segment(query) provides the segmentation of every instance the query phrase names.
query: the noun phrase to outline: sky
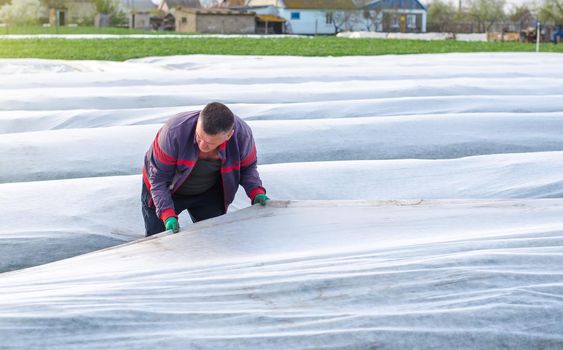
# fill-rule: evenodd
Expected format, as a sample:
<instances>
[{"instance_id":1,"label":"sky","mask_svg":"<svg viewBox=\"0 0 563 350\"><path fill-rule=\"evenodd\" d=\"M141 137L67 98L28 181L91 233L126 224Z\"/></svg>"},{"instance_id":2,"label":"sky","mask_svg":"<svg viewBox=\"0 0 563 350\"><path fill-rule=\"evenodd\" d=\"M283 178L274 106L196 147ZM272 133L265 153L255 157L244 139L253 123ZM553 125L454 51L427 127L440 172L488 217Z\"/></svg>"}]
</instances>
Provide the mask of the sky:
<instances>
[{"instance_id":1,"label":"sky","mask_svg":"<svg viewBox=\"0 0 563 350\"><path fill-rule=\"evenodd\" d=\"M563 342L562 325L563 276L558 269L563 263L563 73L560 69L561 53L480 53L357 57L178 56L141 58L124 62L0 59L0 223L0 324L6 349L144 348L154 346L169 348L306 348L327 346L409 348L417 346L475 348L491 347L532 348ZM180 215L181 232L145 240L140 209L141 169L144 153L166 119L178 112L199 109L212 100L224 102L252 127L258 151L259 170L271 201L268 207L252 207L243 191L239 192L227 215L193 225L185 213Z\"/></svg>"}]
</instances>

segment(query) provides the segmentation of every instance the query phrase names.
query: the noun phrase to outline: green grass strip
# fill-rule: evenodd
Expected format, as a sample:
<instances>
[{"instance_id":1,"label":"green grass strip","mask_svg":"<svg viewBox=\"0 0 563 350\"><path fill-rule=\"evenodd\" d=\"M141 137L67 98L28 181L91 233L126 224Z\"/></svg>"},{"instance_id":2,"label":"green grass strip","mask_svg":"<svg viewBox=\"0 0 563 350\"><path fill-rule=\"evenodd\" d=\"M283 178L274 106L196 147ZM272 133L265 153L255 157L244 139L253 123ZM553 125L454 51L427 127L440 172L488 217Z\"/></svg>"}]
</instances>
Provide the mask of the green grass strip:
<instances>
[{"instance_id":1,"label":"green grass strip","mask_svg":"<svg viewBox=\"0 0 563 350\"><path fill-rule=\"evenodd\" d=\"M122 61L129 59L151 56L185 55L194 54L227 55L262 55L327 56L372 55L403 54L420 54L466 52L535 52L535 45L515 42L469 42L447 41L397 40L387 39L352 39L332 37L292 38L200 38L156 38L88 39L62 39L58 38L42 39L3 39L0 35L0 58L32 58ZM540 44L540 52L554 52L563 53L563 45Z\"/></svg>"}]
</instances>

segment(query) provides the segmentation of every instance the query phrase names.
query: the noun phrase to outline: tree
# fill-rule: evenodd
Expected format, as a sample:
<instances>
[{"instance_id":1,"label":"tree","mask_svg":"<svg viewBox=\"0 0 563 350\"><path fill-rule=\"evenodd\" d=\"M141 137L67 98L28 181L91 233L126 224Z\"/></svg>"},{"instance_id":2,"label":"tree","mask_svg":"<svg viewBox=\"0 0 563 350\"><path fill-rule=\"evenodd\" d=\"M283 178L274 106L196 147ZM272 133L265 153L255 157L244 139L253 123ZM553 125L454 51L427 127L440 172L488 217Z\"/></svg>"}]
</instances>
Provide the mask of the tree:
<instances>
[{"instance_id":1,"label":"tree","mask_svg":"<svg viewBox=\"0 0 563 350\"><path fill-rule=\"evenodd\" d=\"M116 9L116 6L113 0L95 0L96 11L99 13L104 13L109 14L113 13Z\"/></svg>"},{"instance_id":2,"label":"tree","mask_svg":"<svg viewBox=\"0 0 563 350\"><path fill-rule=\"evenodd\" d=\"M508 15L508 19L513 22L518 24L520 29L524 29L531 25L531 24L535 18L527 4L523 4L519 5L512 7L512 8Z\"/></svg>"},{"instance_id":3,"label":"tree","mask_svg":"<svg viewBox=\"0 0 563 350\"><path fill-rule=\"evenodd\" d=\"M357 13L355 21L361 28L367 31L377 31L379 22L381 21L380 14L382 9L372 6L368 6L375 0L355 0L353 2L357 8Z\"/></svg>"},{"instance_id":4,"label":"tree","mask_svg":"<svg viewBox=\"0 0 563 350\"><path fill-rule=\"evenodd\" d=\"M453 4L442 0L435 0L428 6L428 18L427 20L430 31L445 32L449 32L453 31L453 25L457 10Z\"/></svg>"},{"instance_id":5,"label":"tree","mask_svg":"<svg viewBox=\"0 0 563 350\"><path fill-rule=\"evenodd\" d=\"M505 0L472 0L469 7L469 14L477 23L480 32L485 32L489 31L492 26L496 23L503 20L505 16L504 9L505 4Z\"/></svg>"},{"instance_id":6,"label":"tree","mask_svg":"<svg viewBox=\"0 0 563 350\"><path fill-rule=\"evenodd\" d=\"M123 9L121 3L115 0L95 0L96 10L98 14L102 14L109 15L109 26L127 26L129 20L127 15Z\"/></svg>"},{"instance_id":7,"label":"tree","mask_svg":"<svg viewBox=\"0 0 563 350\"><path fill-rule=\"evenodd\" d=\"M563 25L563 0L545 0L539 10L539 17L540 21L547 24L556 25Z\"/></svg>"},{"instance_id":8,"label":"tree","mask_svg":"<svg viewBox=\"0 0 563 350\"><path fill-rule=\"evenodd\" d=\"M5 23L9 25L35 25L38 21L40 8L41 6L39 0L13 0L11 4L6 4L0 8L0 20Z\"/></svg>"},{"instance_id":9,"label":"tree","mask_svg":"<svg viewBox=\"0 0 563 350\"><path fill-rule=\"evenodd\" d=\"M381 10L377 10L373 9L375 10L364 10L363 13L361 21L360 21L362 25L366 30L367 31L377 31L379 26L381 23Z\"/></svg>"},{"instance_id":10,"label":"tree","mask_svg":"<svg viewBox=\"0 0 563 350\"><path fill-rule=\"evenodd\" d=\"M42 5L47 8L55 8L68 7L67 4L67 0L39 0Z\"/></svg>"},{"instance_id":11,"label":"tree","mask_svg":"<svg viewBox=\"0 0 563 350\"><path fill-rule=\"evenodd\" d=\"M332 19L336 34L337 33L343 31L348 31L352 29L358 21L356 13L358 11L346 10L339 10L332 12Z\"/></svg>"}]
</instances>

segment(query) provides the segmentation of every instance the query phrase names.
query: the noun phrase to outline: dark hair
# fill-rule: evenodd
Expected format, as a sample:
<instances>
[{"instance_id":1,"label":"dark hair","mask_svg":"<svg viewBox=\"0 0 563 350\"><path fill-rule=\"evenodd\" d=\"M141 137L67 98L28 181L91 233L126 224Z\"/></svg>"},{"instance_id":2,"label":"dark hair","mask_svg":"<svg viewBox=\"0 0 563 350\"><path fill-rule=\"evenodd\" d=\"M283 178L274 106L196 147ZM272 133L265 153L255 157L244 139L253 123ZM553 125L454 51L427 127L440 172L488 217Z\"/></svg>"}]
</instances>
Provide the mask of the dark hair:
<instances>
[{"instance_id":1,"label":"dark hair","mask_svg":"<svg viewBox=\"0 0 563 350\"><path fill-rule=\"evenodd\" d=\"M212 135L216 135L220 133L227 133L231 131L234 125L234 115L230 109L222 103L216 102L208 103L201 112L199 117L202 122L203 131L207 134Z\"/></svg>"}]
</instances>

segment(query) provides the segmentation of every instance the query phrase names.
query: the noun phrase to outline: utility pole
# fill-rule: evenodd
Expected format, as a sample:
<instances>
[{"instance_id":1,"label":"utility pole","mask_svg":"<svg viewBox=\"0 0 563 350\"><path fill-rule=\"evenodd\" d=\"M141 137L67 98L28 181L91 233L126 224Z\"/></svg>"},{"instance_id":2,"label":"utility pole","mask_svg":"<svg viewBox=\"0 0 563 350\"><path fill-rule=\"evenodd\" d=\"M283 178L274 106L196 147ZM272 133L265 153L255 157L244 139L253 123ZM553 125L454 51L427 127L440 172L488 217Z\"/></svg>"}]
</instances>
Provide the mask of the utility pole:
<instances>
[{"instance_id":1,"label":"utility pole","mask_svg":"<svg viewBox=\"0 0 563 350\"><path fill-rule=\"evenodd\" d=\"M538 21L537 26L536 44L536 52L539 52L540 34L541 26L540 21Z\"/></svg>"},{"instance_id":2,"label":"utility pole","mask_svg":"<svg viewBox=\"0 0 563 350\"><path fill-rule=\"evenodd\" d=\"M132 26L134 30L136 27L136 22L135 24L136 18L135 7L134 0L131 0L131 4L132 20Z\"/></svg>"}]
</instances>

